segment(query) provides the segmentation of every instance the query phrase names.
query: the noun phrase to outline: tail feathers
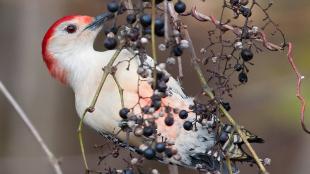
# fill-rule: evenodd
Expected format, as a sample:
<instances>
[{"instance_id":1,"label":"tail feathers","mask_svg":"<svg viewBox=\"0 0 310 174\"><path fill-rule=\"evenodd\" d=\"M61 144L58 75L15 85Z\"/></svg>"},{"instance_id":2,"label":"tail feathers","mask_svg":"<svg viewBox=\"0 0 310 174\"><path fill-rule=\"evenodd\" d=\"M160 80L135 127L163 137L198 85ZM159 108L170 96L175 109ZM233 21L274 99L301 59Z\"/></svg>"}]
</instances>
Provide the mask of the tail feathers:
<instances>
[{"instance_id":1,"label":"tail feathers","mask_svg":"<svg viewBox=\"0 0 310 174\"><path fill-rule=\"evenodd\" d=\"M197 166L199 170L213 173L214 172L218 171L219 172L222 174L229 174L228 168L226 162L222 160L219 161L214 157L204 153L199 153L201 154L196 154L192 156L191 155L192 165ZM232 166L233 174L237 174L238 172L238 170L234 163Z\"/></svg>"}]
</instances>

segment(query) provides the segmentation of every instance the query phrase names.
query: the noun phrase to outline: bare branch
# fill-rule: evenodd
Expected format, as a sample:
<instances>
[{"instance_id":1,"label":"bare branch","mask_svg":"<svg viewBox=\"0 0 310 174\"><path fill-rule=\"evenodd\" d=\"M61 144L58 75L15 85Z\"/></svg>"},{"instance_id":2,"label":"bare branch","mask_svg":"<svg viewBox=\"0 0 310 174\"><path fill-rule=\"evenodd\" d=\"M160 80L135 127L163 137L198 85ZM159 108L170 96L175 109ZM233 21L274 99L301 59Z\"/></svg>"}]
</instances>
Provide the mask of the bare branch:
<instances>
[{"instance_id":1,"label":"bare branch","mask_svg":"<svg viewBox=\"0 0 310 174\"><path fill-rule=\"evenodd\" d=\"M61 174L63 173L60 167L59 161L58 160L51 151L46 144L37 130L32 123L29 118L17 102L4 85L0 80L0 90L4 95L17 112L20 117L24 122L31 132L47 156L49 161L51 165L54 169L56 174Z\"/></svg>"}]
</instances>

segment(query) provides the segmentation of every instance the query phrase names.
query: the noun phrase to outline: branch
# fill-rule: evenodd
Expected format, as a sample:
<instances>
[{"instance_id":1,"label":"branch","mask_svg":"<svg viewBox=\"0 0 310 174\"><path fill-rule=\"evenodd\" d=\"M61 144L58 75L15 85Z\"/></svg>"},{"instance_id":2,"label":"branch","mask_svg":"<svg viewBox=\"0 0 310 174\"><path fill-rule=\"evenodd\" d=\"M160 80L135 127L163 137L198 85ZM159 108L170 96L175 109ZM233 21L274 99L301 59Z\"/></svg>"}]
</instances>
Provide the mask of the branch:
<instances>
[{"instance_id":1,"label":"branch","mask_svg":"<svg viewBox=\"0 0 310 174\"><path fill-rule=\"evenodd\" d=\"M0 80L0 91L2 92L9 102L14 108L16 110L20 117L24 122L31 132L47 156L49 161L51 165L54 169L56 174L61 174L63 173L60 167L59 161L58 160L51 151L46 144L37 130L32 123L29 118L17 102L7 89Z\"/></svg>"},{"instance_id":2,"label":"branch","mask_svg":"<svg viewBox=\"0 0 310 174\"><path fill-rule=\"evenodd\" d=\"M224 115L237 131L237 132L240 136L251 153L258 166L262 174L268 173L267 172L264 166L255 151L247 140L247 138L242 131L239 126L230 114L226 111L224 107L220 104L219 107L221 111ZM194 68L197 74L203 89L205 95L209 96L210 99L214 100L215 98L211 88L209 86L198 63L197 62L197 58L192 41L186 28L184 28L184 31L189 42L193 59L192 58L193 62ZM168 7L171 15L174 19L174 21L177 21L178 19L173 7L173 3L170 2Z\"/></svg>"},{"instance_id":3,"label":"branch","mask_svg":"<svg viewBox=\"0 0 310 174\"><path fill-rule=\"evenodd\" d=\"M217 26L221 27L224 31L226 30L230 30L234 32L235 34L240 35L242 34L242 30L236 27L226 24L221 24L221 22L217 20L212 16L208 16L197 11L195 6L194 8L193 6L192 10L186 13L182 14L182 16L187 16L191 15L192 16L197 20L204 22L206 22L208 21L212 23ZM264 33L260 32L262 38L256 38L255 40L259 42L262 42L267 49L273 51L279 51L284 49L283 46L280 46L275 44L268 41L265 36Z\"/></svg>"},{"instance_id":4,"label":"branch","mask_svg":"<svg viewBox=\"0 0 310 174\"><path fill-rule=\"evenodd\" d=\"M296 95L299 100L300 100L301 106L300 114L301 124L303 129L306 133L310 134L310 131L305 124L304 120L304 116L306 104L306 102L303 95L301 93L302 80L304 79L304 76L302 76L294 62L293 57L293 52L292 54L293 47L292 43L289 42L288 45L288 54L287 54L289 62L293 69L296 74L297 81L296 84Z\"/></svg>"},{"instance_id":5,"label":"branch","mask_svg":"<svg viewBox=\"0 0 310 174\"><path fill-rule=\"evenodd\" d=\"M101 92L103 86L108 76L108 75L113 73L112 68L113 68L113 64L123 48L123 46L119 47L121 48L118 48L109 62L103 69L103 73L102 77L95 94L91 103L89 107L85 109L81 119L79 123L78 130L78 135L81 151L85 167L87 171L89 170L87 160L86 158L84 146L82 132L83 126L83 122L85 118L87 113L91 113L95 111L95 106L97 102L99 96Z\"/></svg>"}]
</instances>

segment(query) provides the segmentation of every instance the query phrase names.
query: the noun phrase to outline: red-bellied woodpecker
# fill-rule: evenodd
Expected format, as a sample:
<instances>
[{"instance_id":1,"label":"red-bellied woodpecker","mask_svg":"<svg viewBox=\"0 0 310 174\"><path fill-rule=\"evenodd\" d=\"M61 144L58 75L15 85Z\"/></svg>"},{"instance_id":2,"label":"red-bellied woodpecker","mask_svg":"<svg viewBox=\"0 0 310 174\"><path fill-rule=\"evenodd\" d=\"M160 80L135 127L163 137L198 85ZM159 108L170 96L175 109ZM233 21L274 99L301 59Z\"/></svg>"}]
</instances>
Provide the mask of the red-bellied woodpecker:
<instances>
[{"instance_id":1,"label":"red-bellied woodpecker","mask_svg":"<svg viewBox=\"0 0 310 174\"><path fill-rule=\"evenodd\" d=\"M94 50L93 46L95 39L102 27L101 24L105 17L108 18L108 16L94 18L87 16L67 16L57 21L47 32L43 40L42 47L43 58L51 75L62 83L67 84L72 88L75 94L75 101L77 113L81 117L85 109L89 106L97 88L103 73L102 68L106 66L115 52L115 50L100 52ZM169 116L174 118L165 119L166 116L156 118L156 134L159 135L156 141L161 142L164 138L171 142L171 153L177 151L177 155L171 158L165 157L172 154L167 153L161 160L184 166L195 168L201 166L210 171L221 170L220 168L226 168L221 157L209 153L216 144L216 131L211 131L201 124L195 124L196 130L191 131L192 127L190 123L195 121L195 114L191 112L187 113L183 111L182 115L178 117L176 113ZM132 108L132 113L138 115L142 112L140 108L151 102L151 97L154 93L150 83L146 80L140 80L138 73L141 62L139 58L134 56L130 51L124 49L118 56L114 64L118 66L115 72L115 77L123 91L124 101L125 108ZM118 86L112 76L108 76L97 102L94 112L86 114L84 122L88 125L99 132L104 134L113 135L121 129L119 126L122 119L119 115L121 108L121 99ZM167 106L181 110L189 110L189 106L194 104L193 99L186 96L183 92L178 82L165 71L163 70L164 74L170 78L167 84L167 89L168 97L162 98L162 102ZM130 133L129 144L133 147L142 148L143 138ZM151 67L155 67L152 58L147 57L144 63ZM117 134L117 138L122 141L126 141L126 133L122 132ZM165 146L162 144L158 144L157 151L164 151ZM151 135L153 130L146 130L146 136ZM129 69L127 62L131 59ZM135 123L128 126L134 127Z\"/></svg>"}]
</instances>

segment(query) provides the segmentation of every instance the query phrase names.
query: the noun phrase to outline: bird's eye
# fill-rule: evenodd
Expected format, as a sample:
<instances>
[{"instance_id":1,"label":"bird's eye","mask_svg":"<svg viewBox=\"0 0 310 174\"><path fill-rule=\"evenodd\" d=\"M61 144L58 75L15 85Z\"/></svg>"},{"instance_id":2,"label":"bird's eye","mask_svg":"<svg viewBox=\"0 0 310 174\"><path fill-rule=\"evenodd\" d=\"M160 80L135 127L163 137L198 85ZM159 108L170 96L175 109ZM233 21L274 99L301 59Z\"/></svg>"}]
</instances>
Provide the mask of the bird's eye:
<instances>
[{"instance_id":1,"label":"bird's eye","mask_svg":"<svg viewBox=\"0 0 310 174\"><path fill-rule=\"evenodd\" d=\"M76 32L77 30L77 29L76 25L71 24L69 25L65 28L65 31L71 34Z\"/></svg>"}]
</instances>

